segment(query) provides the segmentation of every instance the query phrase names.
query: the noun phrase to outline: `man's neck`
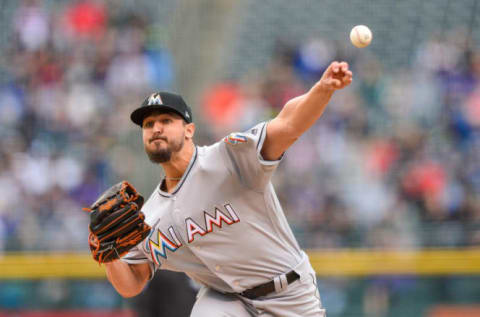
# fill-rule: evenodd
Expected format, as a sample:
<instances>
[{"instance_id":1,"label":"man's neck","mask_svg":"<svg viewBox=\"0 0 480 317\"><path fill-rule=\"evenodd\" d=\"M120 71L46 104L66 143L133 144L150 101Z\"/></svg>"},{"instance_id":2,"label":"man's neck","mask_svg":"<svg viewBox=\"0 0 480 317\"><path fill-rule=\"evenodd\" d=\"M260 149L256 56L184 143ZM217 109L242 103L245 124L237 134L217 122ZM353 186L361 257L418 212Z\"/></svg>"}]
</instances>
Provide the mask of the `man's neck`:
<instances>
[{"instance_id":1,"label":"man's neck","mask_svg":"<svg viewBox=\"0 0 480 317\"><path fill-rule=\"evenodd\" d=\"M186 170L190 162L194 152L195 147L193 143L188 142L184 146L181 151L177 153L173 153L171 158L169 162L163 163L161 164L163 169L165 173L165 184L167 192L171 192L178 183L182 177Z\"/></svg>"}]
</instances>

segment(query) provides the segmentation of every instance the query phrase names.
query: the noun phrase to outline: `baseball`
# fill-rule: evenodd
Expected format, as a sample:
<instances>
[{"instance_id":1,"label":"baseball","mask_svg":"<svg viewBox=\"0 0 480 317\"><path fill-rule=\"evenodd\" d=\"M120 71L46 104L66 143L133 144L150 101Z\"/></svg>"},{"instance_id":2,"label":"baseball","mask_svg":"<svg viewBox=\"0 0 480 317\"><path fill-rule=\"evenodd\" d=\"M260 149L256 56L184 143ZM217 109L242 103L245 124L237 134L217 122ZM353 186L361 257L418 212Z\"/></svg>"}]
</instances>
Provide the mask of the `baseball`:
<instances>
[{"instance_id":1,"label":"baseball","mask_svg":"<svg viewBox=\"0 0 480 317\"><path fill-rule=\"evenodd\" d=\"M367 46L371 43L372 37L372 33L370 29L366 26L364 25L358 25L354 27L353 27L350 33L350 39L353 45L359 48L362 48Z\"/></svg>"}]
</instances>

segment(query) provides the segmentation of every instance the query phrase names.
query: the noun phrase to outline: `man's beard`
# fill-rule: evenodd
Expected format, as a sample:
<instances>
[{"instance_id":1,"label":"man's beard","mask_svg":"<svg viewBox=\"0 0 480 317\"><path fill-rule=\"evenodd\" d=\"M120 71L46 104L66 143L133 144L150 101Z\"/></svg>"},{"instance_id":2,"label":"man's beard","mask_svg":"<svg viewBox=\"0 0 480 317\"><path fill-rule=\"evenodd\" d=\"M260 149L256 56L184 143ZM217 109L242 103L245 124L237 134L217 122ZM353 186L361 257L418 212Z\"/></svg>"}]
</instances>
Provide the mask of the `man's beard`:
<instances>
[{"instance_id":1,"label":"man's beard","mask_svg":"<svg viewBox=\"0 0 480 317\"><path fill-rule=\"evenodd\" d=\"M182 136L179 141L175 140L174 139L171 143L167 143L167 147L165 148L156 149L152 150L148 149L145 145L145 151L147 154L151 162L158 164L163 163L170 161L172 154L175 153L179 152L183 147L184 143L184 137Z\"/></svg>"}]
</instances>

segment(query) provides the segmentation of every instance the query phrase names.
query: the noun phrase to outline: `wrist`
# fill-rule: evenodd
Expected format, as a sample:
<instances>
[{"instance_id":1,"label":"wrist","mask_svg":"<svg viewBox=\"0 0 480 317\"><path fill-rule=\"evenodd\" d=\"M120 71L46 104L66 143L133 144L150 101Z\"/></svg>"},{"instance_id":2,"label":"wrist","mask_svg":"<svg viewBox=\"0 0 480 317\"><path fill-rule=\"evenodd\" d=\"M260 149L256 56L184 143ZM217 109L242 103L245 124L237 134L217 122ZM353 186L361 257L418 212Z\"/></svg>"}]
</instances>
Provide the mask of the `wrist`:
<instances>
[{"instance_id":1,"label":"wrist","mask_svg":"<svg viewBox=\"0 0 480 317\"><path fill-rule=\"evenodd\" d=\"M335 88L334 88L329 85L327 85L323 84L321 81L319 82L311 88L310 92L313 94L317 94L326 96L327 97L331 97L335 91Z\"/></svg>"}]
</instances>

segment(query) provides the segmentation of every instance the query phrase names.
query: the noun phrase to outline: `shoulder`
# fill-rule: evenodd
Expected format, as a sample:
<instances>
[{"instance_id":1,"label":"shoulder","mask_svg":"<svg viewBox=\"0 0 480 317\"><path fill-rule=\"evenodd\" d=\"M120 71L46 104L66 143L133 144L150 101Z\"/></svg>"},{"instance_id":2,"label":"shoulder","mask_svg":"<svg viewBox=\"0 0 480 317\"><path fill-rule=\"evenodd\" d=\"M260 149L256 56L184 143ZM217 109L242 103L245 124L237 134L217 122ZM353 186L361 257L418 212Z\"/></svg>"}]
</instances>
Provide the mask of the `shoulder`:
<instances>
[{"instance_id":1,"label":"shoulder","mask_svg":"<svg viewBox=\"0 0 480 317\"><path fill-rule=\"evenodd\" d=\"M266 128L267 122L262 122L242 132L234 132L230 134L223 138L223 142L229 146L233 147L238 146L242 147L248 144L258 145L259 141L263 138Z\"/></svg>"},{"instance_id":2,"label":"shoulder","mask_svg":"<svg viewBox=\"0 0 480 317\"><path fill-rule=\"evenodd\" d=\"M197 158L196 167L202 169L211 164L208 163L217 164L221 161L224 154L223 144L223 140L220 140L210 145L201 146L197 146Z\"/></svg>"},{"instance_id":3,"label":"shoulder","mask_svg":"<svg viewBox=\"0 0 480 317\"><path fill-rule=\"evenodd\" d=\"M203 158L208 157L214 155L218 152L219 146L221 145L221 141L218 141L210 145L197 146L197 154L198 158Z\"/></svg>"}]
</instances>

